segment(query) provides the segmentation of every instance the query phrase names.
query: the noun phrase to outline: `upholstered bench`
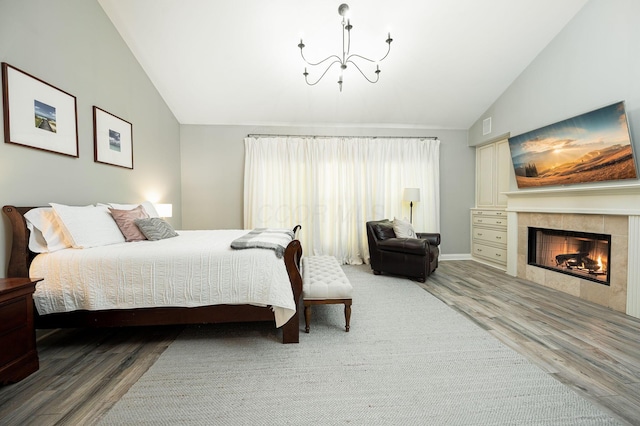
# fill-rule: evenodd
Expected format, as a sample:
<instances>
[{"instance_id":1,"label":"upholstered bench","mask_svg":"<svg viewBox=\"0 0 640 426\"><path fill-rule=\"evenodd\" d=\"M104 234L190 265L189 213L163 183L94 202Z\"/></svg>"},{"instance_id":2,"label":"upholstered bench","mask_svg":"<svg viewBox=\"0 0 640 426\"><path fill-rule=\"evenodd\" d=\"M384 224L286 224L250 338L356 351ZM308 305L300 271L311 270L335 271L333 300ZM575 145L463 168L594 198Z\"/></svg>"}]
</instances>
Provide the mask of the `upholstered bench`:
<instances>
[{"instance_id":1,"label":"upholstered bench","mask_svg":"<svg viewBox=\"0 0 640 426\"><path fill-rule=\"evenodd\" d=\"M344 309L346 325L346 331L348 332L350 328L350 322L352 298L353 289L350 283L337 260L332 256L312 256L310 257L303 257L302 261L303 265L303 297L305 321L305 332L309 334L311 315L311 306L315 304L344 304Z\"/></svg>"}]
</instances>

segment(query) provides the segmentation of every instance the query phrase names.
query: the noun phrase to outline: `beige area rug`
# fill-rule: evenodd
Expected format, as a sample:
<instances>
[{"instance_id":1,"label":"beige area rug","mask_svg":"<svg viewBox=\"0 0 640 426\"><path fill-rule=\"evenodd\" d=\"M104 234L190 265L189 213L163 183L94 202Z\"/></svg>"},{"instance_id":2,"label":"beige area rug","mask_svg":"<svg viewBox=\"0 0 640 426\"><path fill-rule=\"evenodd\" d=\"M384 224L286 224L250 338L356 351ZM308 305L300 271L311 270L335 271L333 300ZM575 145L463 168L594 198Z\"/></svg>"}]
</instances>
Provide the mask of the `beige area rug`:
<instances>
[{"instance_id":1,"label":"beige area rug","mask_svg":"<svg viewBox=\"0 0 640 426\"><path fill-rule=\"evenodd\" d=\"M619 423L564 385L555 380L517 353L409 280L373 275L367 266L345 266L344 270L354 286L354 299L351 332L345 333L342 307L337 305L315 306L310 334L301 333L300 344L284 346L273 328L258 324L188 327L102 420L102 424L299 425L307 424L370 425L604 425Z\"/></svg>"}]
</instances>

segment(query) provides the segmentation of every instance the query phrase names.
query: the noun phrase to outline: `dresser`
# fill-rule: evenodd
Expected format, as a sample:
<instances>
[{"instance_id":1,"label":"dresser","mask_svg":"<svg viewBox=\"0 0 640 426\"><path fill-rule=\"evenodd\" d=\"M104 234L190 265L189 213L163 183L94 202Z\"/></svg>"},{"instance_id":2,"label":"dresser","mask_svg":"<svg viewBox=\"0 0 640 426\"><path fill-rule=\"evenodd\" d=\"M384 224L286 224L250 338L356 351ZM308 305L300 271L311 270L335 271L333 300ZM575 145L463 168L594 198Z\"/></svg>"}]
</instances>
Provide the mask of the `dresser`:
<instances>
[{"instance_id":1,"label":"dresser","mask_svg":"<svg viewBox=\"0 0 640 426\"><path fill-rule=\"evenodd\" d=\"M39 364L35 340L34 317L34 307L32 297L38 279L20 278L5 278L0 280L0 384L14 383L24 378L38 370Z\"/></svg>"},{"instance_id":2,"label":"dresser","mask_svg":"<svg viewBox=\"0 0 640 426\"><path fill-rule=\"evenodd\" d=\"M506 269L507 261L507 217L506 212L502 209L480 209L474 208L471 211L472 224L471 222L472 236L472 253L473 257L482 262L488 263L501 269Z\"/></svg>"}]
</instances>

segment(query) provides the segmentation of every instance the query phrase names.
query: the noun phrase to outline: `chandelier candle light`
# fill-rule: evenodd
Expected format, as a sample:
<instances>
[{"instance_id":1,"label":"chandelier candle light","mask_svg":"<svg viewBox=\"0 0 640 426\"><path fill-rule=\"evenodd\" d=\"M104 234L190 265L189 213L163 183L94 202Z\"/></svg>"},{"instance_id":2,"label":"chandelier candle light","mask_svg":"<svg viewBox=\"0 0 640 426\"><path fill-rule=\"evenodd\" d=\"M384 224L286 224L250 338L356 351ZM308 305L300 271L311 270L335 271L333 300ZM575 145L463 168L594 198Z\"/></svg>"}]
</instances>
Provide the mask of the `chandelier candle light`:
<instances>
[{"instance_id":1,"label":"chandelier candle light","mask_svg":"<svg viewBox=\"0 0 640 426\"><path fill-rule=\"evenodd\" d=\"M363 75L365 79L371 83L378 82L380 71L379 66L376 62L380 62L386 58L390 51L391 42L393 41L389 32L386 41L388 45L388 49L386 53L380 60L376 61L350 52L350 32L353 27L350 22L350 19L345 17L349 10L348 4L341 4L338 9L339 15L342 16L342 30L343 48L342 57L335 55L331 55L324 59L316 63L309 62L304 56L303 49L305 46L302 39L298 45L303 59L309 66L317 66L325 63L333 59L333 60L315 82L310 82L308 78L309 74L306 67L303 74L308 85L313 86L319 82L334 64L340 64L341 72L338 82L341 92L343 81L343 71L347 68L347 64L351 64ZM370 79L362 70L353 59L359 59L373 63L376 63L375 75L375 79Z\"/></svg>"}]
</instances>

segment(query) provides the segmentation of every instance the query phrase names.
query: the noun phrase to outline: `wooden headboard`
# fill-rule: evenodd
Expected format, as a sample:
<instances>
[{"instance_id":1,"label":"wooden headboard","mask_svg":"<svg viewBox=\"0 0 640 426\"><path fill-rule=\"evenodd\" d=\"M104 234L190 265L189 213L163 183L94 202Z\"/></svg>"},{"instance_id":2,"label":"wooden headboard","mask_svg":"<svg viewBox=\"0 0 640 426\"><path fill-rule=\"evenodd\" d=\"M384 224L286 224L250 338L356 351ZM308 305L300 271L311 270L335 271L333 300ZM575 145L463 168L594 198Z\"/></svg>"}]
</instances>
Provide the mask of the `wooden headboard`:
<instances>
[{"instance_id":1,"label":"wooden headboard","mask_svg":"<svg viewBox=\"0 0 640 426\"><path fill-rule=\"evenodd\" d=\"M30 251L28 245L30 233L27 227L26 220L23 214L36 207L16 207L7 205L3 207L3 211L9 219L12 227L12 244L10 258L7 273L7 277L29 277L29 267L36 254Z\"/></svg>"}]
</instances>

